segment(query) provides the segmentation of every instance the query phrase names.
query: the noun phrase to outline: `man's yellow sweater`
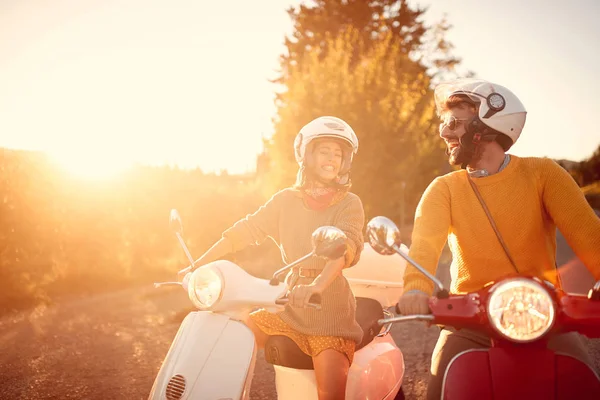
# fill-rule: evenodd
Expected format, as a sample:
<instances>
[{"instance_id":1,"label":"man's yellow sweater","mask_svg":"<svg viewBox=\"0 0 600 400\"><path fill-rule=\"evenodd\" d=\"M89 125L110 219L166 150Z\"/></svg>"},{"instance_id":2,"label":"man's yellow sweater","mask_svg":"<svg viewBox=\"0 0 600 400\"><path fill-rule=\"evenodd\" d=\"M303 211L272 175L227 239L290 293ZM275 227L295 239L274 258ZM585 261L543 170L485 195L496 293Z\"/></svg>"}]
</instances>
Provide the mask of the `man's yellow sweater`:
<instances>
[{"instance_id":1,"label":"man's yellow sweater","mask_svg":"<svg viewBox=\"0 0 600 400\"><path fill-rule=\"evenodd\" d=\"M593 274L596 279L600 279L600 221L587 202L582 192L569 174L551 159L543 158L521 158L511 155L511 161L505 169L491 176L473 179L488 207L520 274L536 276L556 284L557 280L555 261L556 245L555 232L558 227L576 254ZM469 183L466 170L459 170L435 179L426 190L417 208L409 256L434 274L442 250L447 239L453 256L451 267L451 292L461 293L479 290L487 283L516 272L506 256L482 207ZM405 276L405 292L416 289L431 294L433 290L433 284L413 267L408 267Z\"/></svg>"}]
</instances>

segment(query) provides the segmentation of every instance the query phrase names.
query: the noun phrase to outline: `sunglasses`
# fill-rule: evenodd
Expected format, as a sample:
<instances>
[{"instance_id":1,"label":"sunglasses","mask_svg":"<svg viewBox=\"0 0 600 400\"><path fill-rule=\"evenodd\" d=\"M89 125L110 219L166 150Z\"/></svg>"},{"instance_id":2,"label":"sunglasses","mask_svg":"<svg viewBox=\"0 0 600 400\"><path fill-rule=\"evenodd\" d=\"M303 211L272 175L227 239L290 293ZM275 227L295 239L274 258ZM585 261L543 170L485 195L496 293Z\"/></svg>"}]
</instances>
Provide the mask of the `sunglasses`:
<instances>
[{"instance_id":1,"label":"sunglasses","mask_svg":"<svg viewBox=\"0 0 600 400\"><path fill-rule=\"evenodd\" d=\"M441 133L446 127L451 131L454 131L459 125L460 122L465 122L469 120L469 118L457 118L452 115L450 115L440 124L439 129Z\"/></svg>"}]
</instances>

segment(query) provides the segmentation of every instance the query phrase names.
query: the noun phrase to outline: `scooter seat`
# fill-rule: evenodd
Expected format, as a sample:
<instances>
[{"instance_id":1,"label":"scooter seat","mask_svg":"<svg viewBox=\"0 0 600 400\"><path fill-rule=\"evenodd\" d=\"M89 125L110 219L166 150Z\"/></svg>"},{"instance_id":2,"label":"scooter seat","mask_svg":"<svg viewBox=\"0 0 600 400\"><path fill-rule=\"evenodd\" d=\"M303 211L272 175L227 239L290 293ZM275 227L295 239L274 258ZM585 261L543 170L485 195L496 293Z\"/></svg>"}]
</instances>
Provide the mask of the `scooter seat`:
<instances>
[{"instance_id":1,"label":"scooter seat","mask_svg":"<svg viewBox=\"0 0 600 400\"><path fill-rule=\"evenodd\" d=\"M268 338L265 345L265 358L268 363L296 369L314 369L313 364L312 357L302 352L292 339L286 336L276 335ZM380 303L374 299L357 297L356 300L356 319L363 331L363 337L361 342L355 347L357 351L371 342L381 329L377 322L378 320L383 318L383 310Z\"/></svg>"}]
</instances>

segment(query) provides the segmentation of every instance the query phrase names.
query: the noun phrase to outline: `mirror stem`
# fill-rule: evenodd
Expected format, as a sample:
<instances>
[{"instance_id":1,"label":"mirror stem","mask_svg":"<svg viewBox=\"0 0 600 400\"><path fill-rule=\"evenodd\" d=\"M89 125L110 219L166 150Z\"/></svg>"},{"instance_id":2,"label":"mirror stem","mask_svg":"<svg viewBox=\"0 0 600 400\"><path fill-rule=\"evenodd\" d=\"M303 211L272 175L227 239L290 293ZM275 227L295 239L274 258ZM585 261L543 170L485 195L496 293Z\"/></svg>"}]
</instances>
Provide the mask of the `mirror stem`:
<instances>
[{"instance_id":1,"label":"mirror stem","mask_svg":"<svg viewBox=\"0 0 600 400\"><path fill-rule=\"evenodd\" d=\"M416 268L434 283L437 287L439 291L437 294L437 298L448 298L448 291L444 287L441 281L421 266L419 264L406 254L403 253L397 245L393 245L391 248L408 262Z\"/></svg>"},{"instance_id":2,"label":"mirror stem","mask_svg":"<svg viewBox=\"0 0 600 400\"><path fill-rule=\"evenodd\" d=\"M314 251L313 251L308 254L289 264L278 270L274 273L270 283L273 286L277 286L279 283L279 276L285 273L295 266L308 259L314 255Z\"/></svg>"},{"instance_id":3,"label":"mirror stem","mask_svg":"<svg viewBox=\"0 0 600 400\"><path fill-rule=\"evenodd\" d=\"M194 269L194 265L195 261L192 257L180 233L176 231L176 235L187 257L190 262L190 266L192 267L192 271Z\"/></svg>"}]
</instances>

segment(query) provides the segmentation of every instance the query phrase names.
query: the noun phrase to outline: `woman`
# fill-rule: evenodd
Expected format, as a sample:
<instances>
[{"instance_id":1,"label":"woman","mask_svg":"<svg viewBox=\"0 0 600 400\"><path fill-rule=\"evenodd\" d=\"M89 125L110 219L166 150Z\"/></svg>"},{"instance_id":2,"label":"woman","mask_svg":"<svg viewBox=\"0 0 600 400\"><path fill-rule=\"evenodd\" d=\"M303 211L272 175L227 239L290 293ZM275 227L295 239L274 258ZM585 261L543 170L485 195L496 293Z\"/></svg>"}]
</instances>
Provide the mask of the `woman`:
<instances>
[{"instance_id":1,"label":"woman","mask_svg":"<svg viewBox=\"0 0 600 400\"><path fill-rule=\"evenodd\" d=\"M253 330L259 347L263 347L268 335L285 335L294 340L301 350L312 357L316 376L319 399L344 399L348 369L353 359L355 346L362 339L362 331L355 319L355 299L341 270L357 263L363 246L364 211L359 197L349 192L350 184L349 174L353 156L358 151L358 140L352 128L343 120L333 117L319 117L302 128L294 141L295 157L300 166L295 185L277 193L253 214L239 221L224 232L221 239L194 263L196 267L216 260L252 244L259 244L269 236L279 245L285 262L293 261L312 251L311 234L316 228L327 225L336 226L348 236L346 256L330 261L315 257L304 262L290 272L287 278L290 284L289 303L282 312L275 314L262 310L252 313L247 324ZM321 295L321 309L304 308L313 294Z\"/></svg>"}]
</instances>

